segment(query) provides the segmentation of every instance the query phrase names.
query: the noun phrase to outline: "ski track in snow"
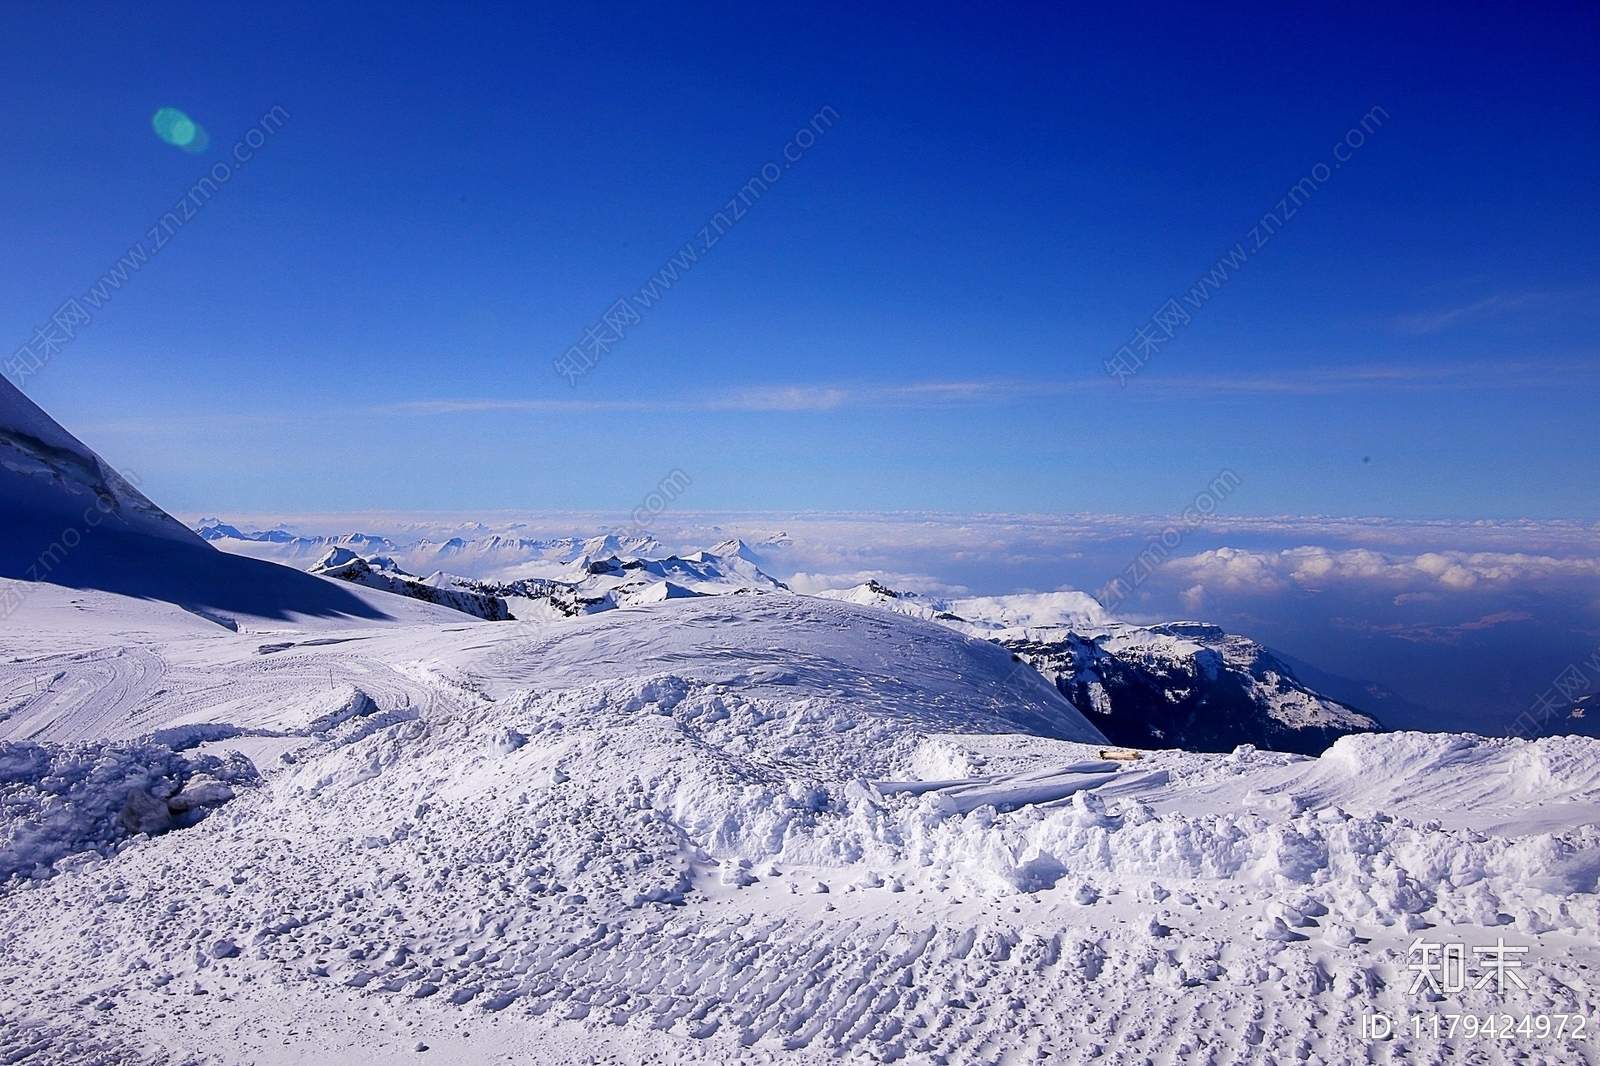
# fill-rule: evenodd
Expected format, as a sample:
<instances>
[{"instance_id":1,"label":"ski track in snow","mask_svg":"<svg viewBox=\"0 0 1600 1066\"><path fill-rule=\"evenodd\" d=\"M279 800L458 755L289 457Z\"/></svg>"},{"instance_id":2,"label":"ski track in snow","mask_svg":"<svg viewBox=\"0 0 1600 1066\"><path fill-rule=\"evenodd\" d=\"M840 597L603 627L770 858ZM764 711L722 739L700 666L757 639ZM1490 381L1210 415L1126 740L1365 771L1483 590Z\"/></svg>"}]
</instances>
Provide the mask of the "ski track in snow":
<instances>
[{"instance_id":1,"label":"ski track in snow","mask_svg":"<svg viewBox=\"0 0 1600 1066\"><path fill-rule=\"evenodd\" d=\"M1348 737L1320 759L1244 750L1227 757L1159 751L1119 770L1100 761L1098 737L1053 689L998 648L911 618L787 594L674 601L559 622L196 628L110 595L69 594L103 623L90 639L59 621L66 592L41 588L21 612L28 647L0 667L0 740L51 743L136 740L250 756L264 777L192 828L61 856L54 869L0 887L0 1063L777 1062L1035 1063L1586 1062L1588 1041L1362 1039L1363 1013L1594 1013L1587 977L1600 962L1600 746L1578 737L1528 742L1411 734ZM1417 937L1527 944L1526 991L1459 993L1436 1003L1408 993L1407 946Z\"/></svg>"}]
</instances>

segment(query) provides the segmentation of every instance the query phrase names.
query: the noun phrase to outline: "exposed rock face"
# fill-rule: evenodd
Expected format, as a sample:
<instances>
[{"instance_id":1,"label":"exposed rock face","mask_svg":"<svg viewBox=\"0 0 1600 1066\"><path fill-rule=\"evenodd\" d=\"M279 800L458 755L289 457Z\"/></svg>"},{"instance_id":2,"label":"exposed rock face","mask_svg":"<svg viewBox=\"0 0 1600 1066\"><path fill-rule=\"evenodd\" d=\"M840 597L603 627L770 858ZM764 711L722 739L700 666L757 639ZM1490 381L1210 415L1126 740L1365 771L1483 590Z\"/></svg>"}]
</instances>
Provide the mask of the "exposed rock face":
<instances>
[{"instance_id":1,"label":"exposed rock face","mask_svg":"<svg viewBox=\"0 0 1600 1066\"><path fill-rule=\"evenodd\" d=\"M1041 672L1114 743L1141 748L1179 747L1196 751L1227 752L1244 743L1271 750L1318 755L1342 735L1381 730L1377 719L1322 695L1300 682L1288 666L1256 642L1199 622L1146 627L1123 627L1099 635L1031 630L1024 635L1007 635L999 641Z\"/></svg>"}]
</instances>

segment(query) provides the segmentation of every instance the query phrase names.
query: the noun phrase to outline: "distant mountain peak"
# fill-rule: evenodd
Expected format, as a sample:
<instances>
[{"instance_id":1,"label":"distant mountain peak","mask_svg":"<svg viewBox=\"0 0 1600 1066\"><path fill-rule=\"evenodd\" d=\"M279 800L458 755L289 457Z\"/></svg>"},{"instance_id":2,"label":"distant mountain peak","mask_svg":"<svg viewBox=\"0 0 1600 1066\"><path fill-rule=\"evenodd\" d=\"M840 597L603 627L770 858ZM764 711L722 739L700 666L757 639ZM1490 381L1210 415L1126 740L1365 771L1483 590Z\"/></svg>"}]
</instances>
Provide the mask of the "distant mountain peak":
<instances>
[{"instance_id":1,"label":"distant mountain peak","mask_svg":"<svg viewBox=\"0 0 1600 1066\"><path fill-rule=\"evenodd\" d=\"M758 563L759 561L754 553L742 539L736 538L729 538L714 545L708 550L708 554L721 557L736 557L752 563Z\"/></svg>"}]
</instances>

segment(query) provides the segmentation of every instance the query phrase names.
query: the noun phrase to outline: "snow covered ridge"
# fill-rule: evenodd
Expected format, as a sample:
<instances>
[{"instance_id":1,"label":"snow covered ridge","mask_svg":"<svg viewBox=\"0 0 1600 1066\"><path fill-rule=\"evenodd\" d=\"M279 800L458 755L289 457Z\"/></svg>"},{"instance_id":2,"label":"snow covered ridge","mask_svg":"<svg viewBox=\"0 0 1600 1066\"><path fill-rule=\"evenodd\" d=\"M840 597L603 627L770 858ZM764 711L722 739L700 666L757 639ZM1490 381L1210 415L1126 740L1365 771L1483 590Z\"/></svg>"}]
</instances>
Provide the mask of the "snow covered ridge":
<instances>
[{"instance_id":1,"label":"snow covered ridge","mask_svg":"<svg viewBox=\"0 0 1600 1066\"><path fill-rule=\"evenodd\" d=\"M447 607L491 621L502 621L511 617L503 599L471 590L455 587L442 574L427 580L418 579L395 566L392 560L382 557L364 558L344 547L333 547L309 569L312 573Z\"/></svg>"},{"instance_id":2,"label":"snow covered ridge","mask_svg":"<svg viewBox=\"0 0 1600 1066\"><path fill-rule=\"evenodd\" d=\"M143 495L124 477L8 382L0 381L0 598L0 617L13 641L31 639L15 619L25 601L51 587L107 592L174 605L216 625L238 629L240 616L281 621L291 618L383 618L386 610L350 588L293 570L219 552ZM400 613L419 614L419 610L402 608Z\"/></svg>"},{"instance_id":3,"label":"snow covered ridge","mask_svg":"<svg viewBox=\"0 0 1600 1066\"><path fill-rule=\"evenodd\" d=\"M0 466L11 475L2 499L9 504L14 492L20 509L49 514L52 518L83 521L80 511L94 508L99 500L102 519L122 530L147 536L187 542L196 541L195 535L144 496L127 479L51 419L7 380L0 379Z\"/></svg>"},{"instance_id":4,"label":"snow covered ridge","mask_svg":"<svg viewBox=\"0 0 1600 1066\"><path fill-rule=\"evenodd\" d=\"M820 595L919 617L998 642L1041 673L1114 743L1135 748L1177 747L1193 751L1228 752L1242 743L1273 750L1318 754L1343 735L1382 729L1376 718L1320 694L1299 680L1289 666L1255 642L1200 622L1136 627L1116 622L1090 595L1074 592L944 600L897 592L871 581L853 589Z\"/></svg>"}]
</instances>

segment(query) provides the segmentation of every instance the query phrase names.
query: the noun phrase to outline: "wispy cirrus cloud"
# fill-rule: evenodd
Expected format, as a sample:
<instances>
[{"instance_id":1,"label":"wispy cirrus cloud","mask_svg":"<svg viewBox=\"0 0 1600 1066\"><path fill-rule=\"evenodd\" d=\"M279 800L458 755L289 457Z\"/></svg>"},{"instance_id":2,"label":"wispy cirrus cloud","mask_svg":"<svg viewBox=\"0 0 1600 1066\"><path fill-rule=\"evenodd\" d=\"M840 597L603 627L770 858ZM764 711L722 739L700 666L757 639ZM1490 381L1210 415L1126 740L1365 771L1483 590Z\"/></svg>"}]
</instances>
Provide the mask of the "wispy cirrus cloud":
<instances>
[{"instance_id":1,"label":"wispy cirrus cloud","mask_svg":"<svg viewBox=\"0 0 1600 1066\"><path fill-rule=\"evenodd\" d=\"M423 418L502 413L559 414L694 413L825 413L849 410L926 409L1006 405L1049 396L1063 396L1104 388L1099 380L1037 381L976 380L885 385L868 383L772 384L730 388L711 393L628 397L449 397L401 400L369 405L280 410L272 412L154 415L84 424L85 432L157 433L235 428L244 424L256 426L311 423L331 419L415 417Z\"/></svg>"},{"instance_id":2,"label":"wispy cirrus cloud","mask_svg":"<svg viewBox=\"0 0 1600 1066\"><path fill-rule=\"evenodd\" d=\"M662 401L647 399L577 399L503 398L449 398L401 401L356 409L355 413L393 415L442 415L513 411L554 413L563 412L639 411L663 409Z\"/></svg>"},{"instance_id":3,"label":"wispy cirrus cloud","mask_svg":"<svg viewBox=\"0 0 1600 1066\"><path fill-rule=\"evenodd\" d=\"M258 411L162 414L83 424L84 431L155 433L291 424L366 417L432 417L510 412L572 414L704 412L709 413L828 413L833 411L999 407L1028 404L1056 398L1116 392L1116 385L1097 377L1077 379L926 381L892 385L864 382L765 384L729 388L705 394L597 397L445 397L399 400L368 405ZM1252 375L1148 376L1136 400L1160 402L1210 396L1316 395L1361 392L1436 392L1564 386L1595 379L1600 370L1592 361L1504 361L1437 365L1360 365L1304 371L1275 371Z\"/></svg>"},{"instance_id":4,"label":"wispy cirrus cloud","mask_svg":"<svg viewBox=\"0 0 1600 1066\"><path fill-rule=\"evenodd\" d=\"M854 382L753 385L704 395L606 399L474 398L403 401L369 409L376 413L429 415L502 411L574 412L597 411L822 412L850 409L870 409L1002 406L1108 390L1105 382L1097 379L933 381L891 385ZM1593 376L1596 367L1586 363L1501 361L1417 366L1363 365L1294 372L1277 371L1255 375L1150 376L1145 391L1152 397L1271 394L1308 395L1361 391L1449 391L1467 389L1533 387L1571 382L1575 375Z\"/></svg>"},{"instance_id":5,"label":"wispy cirrus cloud","mask_svg":"<svg viewBox=\"0 0 1600 1066\"><path fill-rule=\"evenodd\" d=\"M1358 392L1444 392L1468 390L1548 387L1596 377L1594 361L1557 360L1536 362L1519 360L1410 365L1354 365L1305 371L1226 376L1150 377L1146 389L1165 390L1166 395L1319 395Z\"/></svg>"},{"instance_id":6,"label":"wispy cirrus cloud","mask_svg":"<svg viewBox=\"0 0 1600 1066\"><path fill-rule=\"evenodd\" d=\"M1009 403L1031 396L1077 393L1103 387L1097 380L1028 382L1000 380L971 380L888 385L868 383L767 384L733 388L699 396L666 396L637 399L534 399L498 398L403 401L374 409L388 413L445 414L493 411L588 411L619 410L769 412L824 412L848 408L928 407Z\"/></svg>"},{"instance_id":7,"label":"wispy cirrus cloud","mask_svg":"<svg viewBox=\"0 0 1600 1066\"><path fill-rule=\"evenodd\" d=\"M1490 320L1504 315L1526 310L1545 309L1574 304L1584 306L1591 311L1600 309L1600 292L1593 288L1548 292L1512 292L1495 294L1474 302L1454 307L1399 316L1391 323L1398 332L1416 335L1430 335L1461 325Z\"/></svg>"},{"instance_id":8,"label":"wispy cirrus cloud","mask_svg":"<svg viewBox=\"0 0 1600 1066\"><path fill-rule=\"evenodd\" d=\"M845 407L920 407L1009 403L1029 395L1061 395L1099 388L1099 381L1063 381L1023 382L1000 380L943 381L921 382L898 385L855 384L829 385L775 385L741 389L704 401L707 408L715 410L825 411Z\"/></svg>"}]
</instances>

